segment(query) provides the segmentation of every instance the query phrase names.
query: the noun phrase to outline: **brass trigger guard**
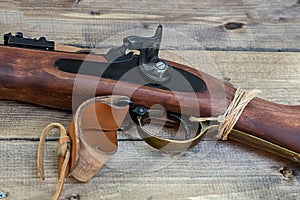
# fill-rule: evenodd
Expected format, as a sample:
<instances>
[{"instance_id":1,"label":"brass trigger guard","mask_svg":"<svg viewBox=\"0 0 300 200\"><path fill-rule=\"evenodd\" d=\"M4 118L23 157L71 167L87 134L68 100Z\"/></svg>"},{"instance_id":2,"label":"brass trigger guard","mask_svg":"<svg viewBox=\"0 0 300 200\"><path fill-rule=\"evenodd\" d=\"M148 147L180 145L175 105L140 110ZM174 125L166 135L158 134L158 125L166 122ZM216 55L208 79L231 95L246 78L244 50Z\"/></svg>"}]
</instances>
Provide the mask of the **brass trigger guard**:
<instances>
[{"instance_id":1,"label":"brass trigger guard","mask_svg":"<svg viewBox=\"0 0 300 200\"><path fill-rule=\"evenodd\" d=\"M169 125L173 126L176 125L177 127L182 126L185 132L185 139L183 140L169 139L157 136L144 128L145 123L151 119L149 114L151 111L154 116L159 116L155 119L161 119L160 113L163 111L159 110L150 110L142 106L135 106L132 102L130 112L131 117L135 123L139 134L142 139L149 145L154 148L160 151L168 153L180 153L185 151L193 147L198 144L208 131L209 126L204 123L198 123L198 127L195 136L191 138L190 129L189 125L179 116L173 113L167 113L167 117L166 122L164 126Z\"/></svg>"},{"instance_id":2,"label":"brass trigger guard","mask_svg":"<svg viewBox=\"0 0 300 200\"><path fill-rule=\"evenodd\" d=\"M168 153L178 153L183 152L197 145L205 135L206 134L208 130L208 126L203 126L202 124L201 128L198 128L197 132L195 137L189 139L183 140L179 140L169 139L161 137L159 137L144 129L142 123L141 117L138 117L138 121L137 128L138 132L141 137L147 144L160 151ZM184 127L185 131L187 130L185 129L189 130L189 127ZM184 125L182 126L187 126L183 123ZM186 135L188 135L187 133L186 131Z\"/></svg>"}]
</instances>

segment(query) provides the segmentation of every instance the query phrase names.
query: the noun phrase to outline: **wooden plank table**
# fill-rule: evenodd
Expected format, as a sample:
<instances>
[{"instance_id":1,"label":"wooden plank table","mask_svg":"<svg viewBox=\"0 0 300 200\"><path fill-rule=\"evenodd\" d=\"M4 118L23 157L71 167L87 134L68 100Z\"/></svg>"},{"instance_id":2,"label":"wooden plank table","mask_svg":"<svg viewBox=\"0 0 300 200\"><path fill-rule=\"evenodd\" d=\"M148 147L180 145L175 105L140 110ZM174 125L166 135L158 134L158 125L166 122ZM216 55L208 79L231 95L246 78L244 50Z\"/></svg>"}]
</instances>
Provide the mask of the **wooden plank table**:
<instances>
[{"instance_id":1,"label":"wooden plank table","mask_svg":"<svg viewBox=\"0 0 300 200\"><path fill-rule=\"evenodd\" d=\"M102 52L115 45L120 45L122 37L132 33L152 35L156 26L160 23L165 27L161 56L190 65L208 73L230 82L236 87L247 89L259 89L263 92L260 97L275 102L287 104L300 104L300 51L299 38L300 28L299 1L270 0L236 1L196 1L190 0L170 1L105 1L83 0L75 2L71 0L38 1L34 0L5 0L0 2L0 16L1 34L20 31L31 37L45 36L49 39L60 43L84 47L98 47ZM61 199L154 199L187 199L191 200L214 199L300 199L300 169L299 165L256 149L228 141L217 142L213 137L208 137L193 149L178 157L169 157L153 150L140 141L130 140L119 141L119 151L88 184L79 183L68 177ZM9 100L0 100L0 124L1 128L0 139L0 191L9 192L8 199L49 199L54 192L57 180L56 141L48 141L46 147L46 181L42 182L37 176L36 161L38 140L42 129L50 122L59 122L67 126L72 118L72 113Z\"/></svg>"}]
</instances>

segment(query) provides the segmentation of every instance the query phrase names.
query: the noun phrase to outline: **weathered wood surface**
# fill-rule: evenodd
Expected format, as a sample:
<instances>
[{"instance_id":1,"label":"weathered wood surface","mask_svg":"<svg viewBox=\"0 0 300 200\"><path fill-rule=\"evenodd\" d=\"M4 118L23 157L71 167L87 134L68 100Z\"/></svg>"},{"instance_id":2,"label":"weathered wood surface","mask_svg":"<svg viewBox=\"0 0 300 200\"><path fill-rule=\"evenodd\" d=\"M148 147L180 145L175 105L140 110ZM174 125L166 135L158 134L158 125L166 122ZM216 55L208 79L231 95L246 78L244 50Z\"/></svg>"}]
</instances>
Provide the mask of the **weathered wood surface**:
<instances>
[{"instance_id":1,"label":"weathered wood surface","mask_svg":"<svg viewBox=\"0 0 300 200\"><path fill-rule=\"evenodd\" d=\"M229 81L235 86L247 89L257 88L263 91L261 97L275 102L289 104L299 104L300 86L300 53L250 52L231 52L198 51L205 49L291 51L299 51L299 14L300 7L296 1L197 1L140 1L136 2L100 1L83 0L76 4L72 1L36 1L32 0L20 1L5 1L0 2L0 33L23 31L26 35L36 37L43 36L61 43L88 46L98 46L102 48L120 44L120 40L116 41L114 39L121 38L124 32L138 32L151 35L156 24L161 23L167 28L163 48L183 51L165 51L161 54L167 58L197 67L204 71ZM258 150L231 142L216 142L214 138L208 137L194 149L177 158L170 158L153 151L140 141L120 141L119 153L102 169L92 181L86 184L77 183L74 179L68 179L62 197L64 199L77 194L83 199L240 199L300 199L300 166L291 162ZM67 126L72 117L71 113L18 102L1 100L0 105L0 124L1 128L0 141L1 150L0 179L0 191L9 192L9 199L49 199L55 190L56 178L56 142L48 141L46 151L46 182L40 181L37 176L36 163L37 141L44 126L51 122L60 122ZM229 22L245 23L243 27L232 30L225 29L223 25ZM238 23L230 26L238 27ZM183 33L182 38L178 32Z\"/></svg>"},{"instance_id":2,"label":"weathered wood surface","mask_svg":"<svg viewBox=\"0 0 300 200\"><path fill-rule=\"evenodd\" d=\"M58 42L63 43L90 46L99 46L106 39L118 33L138 28L146 29L155 27L158 23L162 23L165 27L182 33L195 40L198 44L180 40L178 45L174 44L168 48L205 49L214 49L269 50L276 51L280 50L299 51L298 37L300 32L300 18L299 14L300 8L298 0L263 1L259 0L247 1L243 0L235 1L231 0L225 1L214 0L210 1L196 1L192 0L175 2L171 0L161 1L155 0L150 2L142 1L107 1L83 0L76 4L71 0L60 1L56 0L52 1L16 0L12 1L3 0L0 7L1 33L12 31L22 31L29 36L36 36L45 35ZM232 21L236 24L227 24Z\"/></svg>"}]
</instances>

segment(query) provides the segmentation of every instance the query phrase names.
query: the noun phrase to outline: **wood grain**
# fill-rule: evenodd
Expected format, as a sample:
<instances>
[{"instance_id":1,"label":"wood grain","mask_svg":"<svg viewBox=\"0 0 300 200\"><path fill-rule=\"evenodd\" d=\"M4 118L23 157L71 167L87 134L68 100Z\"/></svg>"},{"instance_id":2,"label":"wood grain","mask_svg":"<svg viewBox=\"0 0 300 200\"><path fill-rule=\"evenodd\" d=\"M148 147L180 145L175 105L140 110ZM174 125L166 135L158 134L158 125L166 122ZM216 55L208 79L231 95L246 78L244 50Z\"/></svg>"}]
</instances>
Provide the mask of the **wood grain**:
<instances>
[{"instance_id":1,"label":"wood grain","mask_svg":"<svg viewBox=\"0 0 300 200\"><path fill-rule=\"evenodd\" d=\"M3 62L0 72L0 77L2 81L0 84L0 99L17 100L54 108L64 109L76 111L77 107L85 101L95 96L108 95L123 95L127 96L137 105L148 107L158 104L168 111L199 117L216 117L224 113L232 100L236 89L231 85L201 71L190 67L173 62L167 61L169 65L176 69L180 69L189 73L203 81L206 87L203 92L183 92L177 90L178 84L182 85L186 88L190 86L185 77L179 73L173 73L172 78L169 85L161 84L171 90L165 90L146 86L147 81L142 86L132 81L125 81L108 78L103 74L107 66L97 66L102 68L103 72L94 71L92 76L77 74L67 73L54 67L59 59L76 59L88 61L93 61L105 62L105 58L100 56L59 52L49 52L2 46L0 48L0 58ZM234 128L290 150L300 153L300 106L291 106L278 104L258 98L254 98L248 105L239 118ZM78 71L92 71L93 65L81 64L82 65ZM140 73L137 71L130 73L133 69L121 75L122 77L129 76L135 76ZM18 92L14 92L17 88Z\"/></svg>"},{"instance_id":2,"label":"wood grain","mask_svg":"<svg viewBox=\"0 0 300 200\"><path fill-rule=\"evenodd\" d=\"M298 36L300 31L299 20L299 14L300 7L296 0L262 1L255 0L250 2L244 0L238 1L195 1L191 0L174 2L169 0L163 2L154 0L150 3L143 1L133 1L121 2L101 1L101 4L95 0L81 1L76 5L71 1L36 1L30 0L22 1L16 0L12 1L4 0L1 4L0 22L2 22L1 33L21 31L27 35L33 37L47 36L59 43L63 43L87 46L108 46L113 44L105 42L108 38L126 31L137 29L143 30L147 33L161 22L166 29L180 33L185 36L177 44L175 39L169 37L165 37L166 48L189 49L257 50L272 51L299 51ZM240 22L244 26L237 26Z\"/></svg>"},{"instance_id":3,"label":"wood grain","mask_svg":"<svg viewBox=\"0 0 300 200\"><path fill-rule=\"evenodd\" d=\"M74 179L69 179L62 197L72 194L78 194L84 199L92 199L98 196L109 199L122 199L126 198L133 199L160 199L160 197L167 199L209 199L226 198L239 199L241 196L246 199L258 199L263 196L270 198L277 196L281 199L294 197L299 195L298 189L299 181L299 166L284 159L247 147L230 142L216 142L213 136L207 138L188 154L173 162L156 159L158 155L141 142L130 142L120 141L119 154L88 184L78 184ZM23 103L11 101L0 101L1 109L0 119L2 131L0 136L3 150L1 157L5 160L1 166L1 190L10 192L16 200L28 190L34 191L27 196L34 199L50 197L54 190L56 181L56 142L47 142L46 165L47 182L41 183L36 175L35 163L37 142L41 131L49 122L60 122L67 126L73 116L70 112L55 110ZM219 71L215 76L231 77L230 82L236 86L249 89L257 87L263 91L262 96L267 99L281 103L287 103L282 95L291 97L291 103L298 104L299 84L296 84L299 74L292 72L300 69L298 53L264 53L242 52L206 52L206 59L195 59L188 62L204 66L201 70L208 72L216 67ZM186 62L179 54L185 57L195 57L200 51L185 51L175 52L166 51L161 53L166 57L178 61ZM291 179L285 178L280 172L280 167L287 166L294 174ZM280 73L279 66L287 66L285 73ZM125 139L133 133L127 133L118 138ZM240 63L235 60L245 60L245 66ZM11 159L9 155L17 155L17 159ZM141 189L143 184L147 185L147 189ZM158 163L155 165L151 164L150 170L149 163ZM264 79L257 77L259 73ZM243 74L248 78L242 79ZM51 138L58 138L55 134ZM13 172L16 167L18 173ZM286 82L287 76L291 78ZM15 153L21 150L21 154ZM268 90L274 91L272 94ZM138 136L135 132L133 136Z\"/></svg>"},{"instance_id":4,"label":"wood grain","mask_svg":"<svg viewBox=\"0 0 300 200\"><path fill-rule=\"evenodd\" d=\"M164 57L199 68L203 71L228 81L236 87L247 89L257 88L263 91L260 97L274 102L295 105L299 104L300 85L299 80L299 53L273 53L277 51L299 51L299 4L296 0L224 1L215 0L211 1L133 1L105 1L83 0L76 4L73 0L58 1L15 0L13 1L3 0L0 4L0 34L11 32L22 31L26 36L35 37L44 36L59 43L90 47L97 46L105 50L114 45L120 45L120 38L130 33L138 32L151 36L155 27L160 23L164 24L166 36L163 40L163 48L169 50L188 50L175 53L173 51L161 52ZM105 167L98 174L90 183L80 184L72 179L68 179L62 198L79 195L84 199L192 199L299 199L300 170L298 165L252 148L246 147L230 142L222 142L216 143L214 137L210 137L186 155L172 162L166 162L154 152L138 141L120 141L120 154ZM18 102L0 100L0 124L1 130L0 139L1 155L0 174L0 191L9 192L9 199L49 199L55 190L57 170L56 157L56 142L47 141L46 159L46 182L41 182L36 175L36 149L40 131L50 122L56 121L68 125L72 117L71 113ZM205 50L245 50L251 52L242 52L198 51ZM134 166L135 172L125 172ZM292 173L291 179L282 175ZM129 138L127 133L120 138ZM141 170L151 166L147 172ZM269 51L263 53L254 51Z\"/></svg>"},{"instance_id":5,"label":"wood grain","mask_svg":"<svg viewBox=\"0 0 300 200\"><path fill-rule=\"evenodd\" d=\"M220 198L241 199L271 199L275 197L282 199L293 197L297 199L299 194L299 174L287 179L279 173L281 165L288 165L290 171L298 171L300 167L287 161L274 158L270 155L250 148L244 148L236 153L241 147L229 142L216 143L204 142L193 150L178 158L174 158L168 162L160 155L152 152L151 156L147 156L148 161L140 163L140 167L134 171L130 170L133 166L137 155L149 154L149 150L141 147L146 144L133 146L124 142L119 142L121 153L112 159L89 183L83 184L78 183L72 179L68 178L61 198L66 200L68 196L79 194L82 199L93 199L97 198L106 199L215 199ZM33 141L18 141L12 142L0 141L1 147L5 151L1 151L2 163L0 167L0 182L1 190L10 192L10 199L49 199L54 192L57 179L56 153L56 142L47 142L45 170L46 178L44 182L38 179L35 165L37 142ZM158 170L153 166L158 162L163 163ZM18 159L12 159L10 155L17 155ZM198 152L210 151L207 155Z\"/></svg>"}]
</instances>

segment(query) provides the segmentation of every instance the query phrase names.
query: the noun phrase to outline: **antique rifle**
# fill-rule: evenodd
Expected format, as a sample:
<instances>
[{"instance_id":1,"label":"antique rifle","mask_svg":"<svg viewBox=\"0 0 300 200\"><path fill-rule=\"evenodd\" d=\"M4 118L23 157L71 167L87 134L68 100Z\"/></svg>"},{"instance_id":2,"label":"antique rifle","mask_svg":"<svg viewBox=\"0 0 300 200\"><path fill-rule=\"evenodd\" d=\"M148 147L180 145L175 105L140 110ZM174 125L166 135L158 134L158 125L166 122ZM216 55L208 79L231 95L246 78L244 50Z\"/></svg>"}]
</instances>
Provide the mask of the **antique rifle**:
<instances>
[{"instance_id":1,"label":"antique rifle","mask_svg":"<svg viewBox=\"0 0 300 200\"><path fill-rule=\"evenodd\" d=\"M4 34L4 45L0 45L0 58L1 62L0 73L0 99L17 100L54 108L70 110L78 107L80 103L94 96L112 95L124 95L129 97L134 104L148 108L155 104L161 104L167 112L197 117L209 117L223 115L227 108L233 100L236 90L233 86L195 69L167 60L158 57L162 33L162 26L158 26L154 37L131 36L124 38L122 46L112 49L105 55L89 54L78 52L63 52L54 50L54 42L48 41L43 37L39 39L24 38L21 32L15 35L9 34ZM290 159L296 162L300 162L300 106L283 105L264 100L256 97L248 104L232 130L227 137L232 140L246 143Z\"/></svg>"}]
</instances>

